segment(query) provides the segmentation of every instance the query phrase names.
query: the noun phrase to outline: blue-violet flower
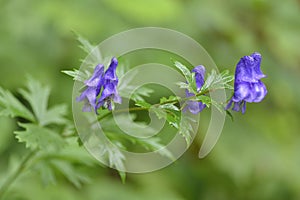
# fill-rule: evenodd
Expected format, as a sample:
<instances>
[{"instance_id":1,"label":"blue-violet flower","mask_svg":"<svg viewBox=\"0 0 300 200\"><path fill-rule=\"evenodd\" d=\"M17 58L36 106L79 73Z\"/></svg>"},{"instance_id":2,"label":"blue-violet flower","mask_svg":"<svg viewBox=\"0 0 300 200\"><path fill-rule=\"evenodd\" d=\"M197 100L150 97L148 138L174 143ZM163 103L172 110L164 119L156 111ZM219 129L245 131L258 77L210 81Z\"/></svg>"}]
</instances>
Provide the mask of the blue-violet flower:
<instances>
[{"instance_id":1,"label":"blue-violet flower","mask_svg":"<svg viewBox=\"0 0 300 200\"><path fill-rule=\"evenodd\" d=\"M104 72L104 67L102 64L98 64L95 69L91 78L85 81L86 89L82 93L76 100L79 101L85 101L85 104L83 108L83 112L90 112L92 107L97 114L97 110L102 106L106 107L110 110L114 109L113 108L113 102L121 103L121 98L118 93L117 88L118 82L118 78L116 74L116 70L118 63L117 59L113 57L110 64L109 68ZM101 89L103 90L99 99L97 99L101 91Z\"/></svg>"},{"instance_id":2,"label":"blue-violet flower","mask_svg":"<svg viewBox=\"0 0 300 200\"><path fill-rule=\"evenodd\" d=\"M236 67L235 75L234 88L234 93L231 99L225 109L227 110L233 106L232 110L237 111L237 112L241 110L244 115L246 108L246 102L252 103L253 102L259 102L263 100L267 93L266 85L259 79L266 77L260 70L261 59L261 55L255 52L249 56L245 56L241 58Z\"/></svg>"},{"instance_id":3,"label":"blue-violet flower","mask_svg":"<svg viewBox=\"0 0 300 200\"><path fill-rule=\"evenodd\" d=\"M198 66L197 66L191 71L195 73L195 78L197 90L199 92L204 84L205 71L206 71L204 66L200 65ZM203 110L206 106L206 105L201 102L194 101L190 100L187 101L187 107L186 105L185 110L188 109L191 113L196 114L197 114ZM187 90L186 91L186 97L191 97L196 95L192 93L191 93Z\"/></svg>"},{"instance_id":4,"label":"blue-violet flower","mask_svg":"<svg viewBox=\"0 0 300 200\"><path fill-rule=\"evenodd\" d=\"M103 90L100 98L97 104L97 108L99 108L102 106L106 107L110 110L111 110L115 107L114 106L113 102L121 104L122 100L118 93L117 88L118 82L118 78L116 74L116 70L118 63L117 59L116 58L112 58L109 68L106 71L104 75L104 81Z\"/></svg>"},{"instance_id":5,"label":"blue-violet flower","mask_svg":"<svg viewBox=\"0 0 300 200\"><path fill-rule=\"evenodd\" d=\"M79 102L80 101L86 101L82 110L85 112L89 112L91 111L91 107L96 110L97 101L97 97L99 94L101 90L101 88L104 82L104 77L103 79L104 71L104 67L102 64L98 64L95 68L92 77L84 82L87 87L82 93L76 100Z\"/></svg>"}]
</instances>

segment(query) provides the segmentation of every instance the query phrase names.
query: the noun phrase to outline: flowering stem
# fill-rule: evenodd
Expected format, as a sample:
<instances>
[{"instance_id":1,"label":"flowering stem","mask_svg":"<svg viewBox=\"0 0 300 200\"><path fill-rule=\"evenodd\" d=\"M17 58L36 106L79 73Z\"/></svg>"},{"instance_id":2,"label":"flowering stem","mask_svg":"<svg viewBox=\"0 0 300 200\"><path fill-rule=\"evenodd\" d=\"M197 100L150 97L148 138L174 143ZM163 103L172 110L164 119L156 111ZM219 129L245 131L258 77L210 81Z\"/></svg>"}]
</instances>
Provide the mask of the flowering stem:
<instances>
[{"instance_id":1,"label":"flowering stem","mask_svg":"<svg viewBox=\"0 0 300 200\"><path fill-rule=\"evenodd\" d=\"M176 103L181 101L185 101L193 99L195 96L199 96L204 95L211 92L216 91L214 90L225 89L223 88L215 88L217 89L210 90L206 90L199 93L194 96L178 99L166 101L162 103L158 103L153 105L154 106L158 106L167 104L172 103ZM97 118L97 121L100 121L105 118L109 116L114 112L114 113L118 113L134 111L149 110L149 108L141 107L133 107L129 108L119 109L112 112L109 112ZM185 105L185 104L186 103L182 104Z\"/></svg>"},{"instance_id":2,"label":"flowering stem","mask_svg":"<svg viewBox=\"0 0 300 200\"><path fill-rule=\"evenodd\" d=\"M4 197L3 196L9 188L14 181L18 178L27 167L28 163L34 155L35 155L36 151L31 151L22 161L14 173L6 179L2 185L1 184L0 191L0 199Z\"/></svg>"},{"instance_id":3,"label":"flowering stem","mask_svg":"<svg viewBox=\"0 0 300 200\"><path fill-rule=\"evenodd\" d=\"M138 107L133 107L131 108L119 109L114 111L114 113L119 113L131 111L137 111L144 110L148 110L148 108ZM109 112L99 117L98 118L97 122L98 121L99 121L108 116L112 114L112 112Z\"/></svg>"},{"instance_id":4,"label":"flowering stem","mask_svg":"<svg viewBox=\"0 0 300 200\"><path fill-rule=\"evenodd\" d=\"M206 94L210 92L211 91L207 90L202 92L201 92L195 95L196 96L187 97L179 99L172 100L163 102L164 103L159 103L153 105L156 106L163 105L171 103L177 103L177 102L190 100L197 96L200 96Z\"/></svg>"}]
</instances>

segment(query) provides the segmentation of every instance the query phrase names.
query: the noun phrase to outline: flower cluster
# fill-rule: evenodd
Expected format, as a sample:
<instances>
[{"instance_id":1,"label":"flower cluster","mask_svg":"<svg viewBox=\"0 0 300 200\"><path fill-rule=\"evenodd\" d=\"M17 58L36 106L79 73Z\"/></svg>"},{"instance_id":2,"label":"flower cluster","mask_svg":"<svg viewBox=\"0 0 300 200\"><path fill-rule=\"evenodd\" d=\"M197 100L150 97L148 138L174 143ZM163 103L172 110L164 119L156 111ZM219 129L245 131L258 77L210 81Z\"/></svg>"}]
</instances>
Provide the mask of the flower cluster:
<instances>
[{"instance_id":1,"label":"flower cluster","mask_svg":"<svg viewBox=\"0 0 300 200\"><path fill-rule=\"evenodd\" d=\"M225 108L226 110L230 108L235 111L242 111L244 114L246 110L246 102L252 103L253 102L259 102L263 100L267 93L266 85L260 80L266 76L260 71L261 57L260 53L254 53L249 56L245 56L241 58L236 67L234 85L234 91L233 95ZM104 67L101 63L97 65L91 78L85 81L86 88L77 99L77 101L86 101L82 111L90 111L93 109L97 114L97 110L102 107L112 110L114 109L114 103L121 103L122 100L118 93L117 87L118 85L118 78L116 74L116 69L118 65L118 61L116 58L112 58L111 62L107 70L104 73ZM186 105L184 111L188 110L193 114L197 114L203 110L206 106L203 102L192 99L196 94L200 92L205 82L205 76L206 70L203 65L198 65L190 72L194 73L194 79L196 87L196 91L192 92L186 89L185 93L187 98ZM221 76L210 75L209 79L213 82L214 79L229 80L229 79L220 75ZM188 72L186 76L191 76ZM177 68L181 69L182 65ZM186 67L185 71L187 71Z\"/></svg>"},{"instance_id":2,"label":"flower cluster","mask_svg":"<svg viewBox=\"0 0 300 200\"><path fill-rule=\"evenodd\" d=\"M86 86L86 88L82 93L76 100L79 101L86 101L82 111L90 112L92 107L96 113L99 108L103 106L111 111L113 108L114 102L121 103L122 100L118 93L117 88L118 82L118 78L116 74L116 69L118 65L118 60L114 57L113 57L110 64L108 68L104 74L104 67L102 64L98 64L95 68L92 77L84 82ZM102 92L100 98L97 99L101 91L102 88Z\"/></svg>"},{"instance_id":3,"label":"flower cluster","mask_svg":"<svg viewBox=\"0 0 300 200\"><path fill-rule=\"evenodd\" d=\"M205 71L206 71L204 66L202 65L198 65L200 66L197 66L191 71L195 73L195 78L197 90L197 92L199 92L204 84ZM206 106L206 105L201 102L194 101L188 100L187 103L187 107L186 105L185 110L188 109L191 113L196 114L197 114L203 110ZM191 97L196 95L192 93L191 93L187 90L186 91L186 97Z\"/></svg>"},{"instance_id":4,"label":"flower cluster","mask_svg":"<svg viewBox=\"0 0 300 200\"><path fill-rule=\"evenodd\" d=\"M249 56L245 56L241 58L237 65L235 73L234 89L234 93L226 108L227 109L231 108L233 103L233 110L237 112L241 110L244 114L246 109L246 102L259 102L263 100L267 93L266 85L259 79L266 77L260 70L261 59L261 55L258 53L254 53Z\"/></svg>"}]
</instances>

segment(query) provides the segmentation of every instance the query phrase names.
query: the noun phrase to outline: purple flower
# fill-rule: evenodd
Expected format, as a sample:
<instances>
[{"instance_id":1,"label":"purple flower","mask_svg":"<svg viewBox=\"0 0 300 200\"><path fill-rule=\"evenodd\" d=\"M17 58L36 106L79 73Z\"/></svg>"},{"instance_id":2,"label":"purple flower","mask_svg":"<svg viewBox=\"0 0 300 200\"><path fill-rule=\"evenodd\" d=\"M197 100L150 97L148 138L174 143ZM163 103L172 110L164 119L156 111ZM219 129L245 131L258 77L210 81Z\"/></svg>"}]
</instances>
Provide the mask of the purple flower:
<instances>
[{"instance_id":1,"label":"purple flower","mask_svg":"<svg viewBox=\"0 0 300 200\"><path fill-rule=\"evenodd\" d=\"M242 82L257 82L262 78L263 78L267 76L263 74L260 69L261 60L261 56L259 53L255 52L249 56L245 56L241 58L237 65L235 73L235 81Z\"/></svg>"},{"instance_id":2,"label":"purple flower","mask_svg":"<svg viewBox=\"0 0 300 200\"><path fill-rule=\"evenodd\" d=\"M259 102L263 100L267 93L266 85L259 79L266 77L260 70L261 56L259 53L254 53L249 56L245 56L241 58L237 65L235 73L234 93L231 99L225 109L227 110L233 106L232 110L237 111L242 111L244 114L246 110L246 102L252 103L253 102Z\"/></svg>"},{"instance_id":3,"label":"purple flower","mask_svg":"<svg viewBox=\"0 0 300 200\"><path fill-rule=\"evenodd\" d=\"M105 70L105 74L104 77L105 81L116 81L117 84L118 82L118 78L116 74L116 69L118 65L118 61L114 56L111 61L110 65L106 71Z\"/></svg>"},{"instance_id":4,"label":"purple flower","mask_svg":"<svg viewBox=\"0 0 300 200\"><path fill-rule=\"evenodd\" d=\"M113 108L113 102L121 103L121 98L118 93L117 88L118 82L118 78L116 74L116 70L118 63L117 59L113 57L110 64L110 65L104 74L104 66L101 64L97 65L91 78L85 81L86 89L82 93L76 100L79 101L86 101L82 111L89 112L93 108L97 114L97 110L102 106L106 107L110 110L114 109ZM99 95L101 91L100 99L96 99ZM102 93L101 90L102 88Z\"/></svg>"},{"instance_id":5,"label":"purple flower","mask_svg":"<svg viewBox=\"0 0 300 200\"><path fill-rule=\"evenodd\" d=\"M197 66L191 71L195 73L195 78L197 90L199 92L204 84L205 80L204 82L205 71L206 71L204 66L200 65L198 66ZM203 110L206 106L206 105L201 102L194 101L188 100L187 103L187 105L184 110L188 109L191 113L196 114L197 114ZM187 90L186 91L186 97L191 97L196 95L192 93L191 93Z\"/></svg>"},{"instance_id":6,"label":"purple flower","mask_svg":"<svg viewBox=\"0 0 300 200\"><path fill-rule=\"evenodd\" d=\"M102 86L104 82L104 77L103 79L104 71L104 67L102 64L98 64L100 65L97 65L91 78L87 80L84 82L87 87L78 98L75 99L78 101L85 101L85 103L83 109L84 112L89 112L91 111L91 107L96 110L97 101L97 97L99 94Z\"/></svg>"},{"instance_id":7,"label":"purple flower","mask_svg":"<svg viewBox=\"0 0 300 200\"><path fill-rule=\"evenodd\" d=\"M102 106L106 107L110 110L114 109L113 108L113 102L119 103L119 105L122 101L122 100L118 93L117 89L117 85L112 82L106 82L108 83L104 84L104 88L101 96L97 105L97 108L100 108Z\"/></svg>"},{"instance_id":8,"label":"purple flower","mask_svg":"<svg viewBox=\"0 0 300 200\"><path fill-rule=\"evenodd\" d=\"M106 71L104 75L104 81L103 90L100 98L97 104L97 108L99 108L102 106L106 107L110 110L112 110L114 106L113 102L117 103L121 103L123 101L122 100L118 93L117 88L118 82L118 78L116 74L116 68L118 64L118 62L116 58L112 58L109 68Z\"/></svg>"},{"instance_id":9,"label":"purple flower","mask_svg":"<svg viewBox=\"0 0 300 200\"><path fill-rule=\"evenodd\" d=\"M202 65L198 65L200 66L197 66L191 71L195 73L195 78L197 89L198 93L199 92L204 84L205 80L204 79L205 73L206 71L204 66Z\"/></svg>"}]
</instances>

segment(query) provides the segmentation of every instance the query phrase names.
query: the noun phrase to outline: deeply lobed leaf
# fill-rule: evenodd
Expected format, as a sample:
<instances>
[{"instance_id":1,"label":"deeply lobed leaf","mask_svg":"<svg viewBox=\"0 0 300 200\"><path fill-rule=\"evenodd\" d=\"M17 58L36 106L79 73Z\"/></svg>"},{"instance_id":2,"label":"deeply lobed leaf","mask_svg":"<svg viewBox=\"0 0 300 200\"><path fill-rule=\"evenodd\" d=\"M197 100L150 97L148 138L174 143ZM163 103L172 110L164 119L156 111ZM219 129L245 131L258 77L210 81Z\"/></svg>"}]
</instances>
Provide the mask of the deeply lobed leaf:
<instances>
[{"instance_id":1,"label":"deeply lobed leaf","mask_svg":"<svg viewBox=\"0 0 300 200\"><path fill-rule=\"evenodd\" d=\"M35 119L32 113L15 97L8 91L6 91L0 87L0 115L2 115L14 117L21 117L33 122L35 121Z\"/></svg>"},{"instance_id":2,"label":"deeply lobed leaf","mask_svg":"<svg viewBox=\"0 0 300 200\"><path fill-rule=\"evenodd\" d=\"M25 142L26 146L26 148L30 148L32 150L38 149L43 150L57 150L62 148L65 144L65 142L61 136L57 133L47 128L39 126L39 125L29 123L25 124L23 123L19 123L19 126L25 129L26 130L20 131L15 131L16 137L19 141L20 142Z\"/></svg>"},{"instance_id":3,"label":"deeply lobed leaf","mask_svg":"<svg viewBox=\"0 0 300 200\"><path fill-rule=\"evenodd\" d=\"M31 78L30 78L27 85L28 90L26 90L20 89L19 91L22 95L29 103L38 122L41 126L43 126L51 124L63 124L65 121L64 115L65 116L67 112L67 108L66 105L57 105L49 109L47 108L48 106L48 101L50 93L50 88L45 86L43 86L38 82Z\"/></svg>"}]
</instances>

